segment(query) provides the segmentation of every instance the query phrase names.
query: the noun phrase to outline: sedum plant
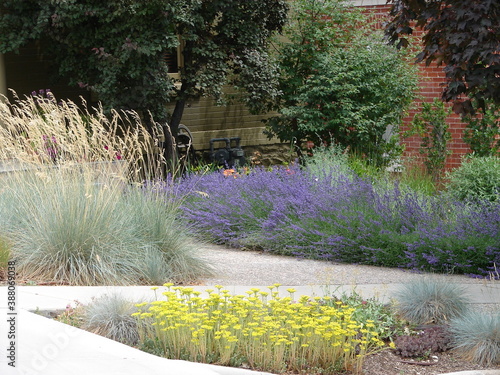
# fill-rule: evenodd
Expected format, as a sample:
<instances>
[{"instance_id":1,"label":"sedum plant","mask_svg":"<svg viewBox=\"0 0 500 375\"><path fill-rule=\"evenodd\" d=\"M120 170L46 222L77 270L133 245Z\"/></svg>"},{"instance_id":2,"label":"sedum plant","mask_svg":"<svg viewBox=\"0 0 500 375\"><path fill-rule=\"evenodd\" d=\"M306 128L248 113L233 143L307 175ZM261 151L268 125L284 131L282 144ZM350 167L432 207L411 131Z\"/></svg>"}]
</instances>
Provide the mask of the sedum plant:
<instances>
[{"instance_id":1,"label":"sedum plant","mask_svg":"<svg viewBox=\"0 0 500 375\"><path fill-rule=\"evenodd\" d=\"M140 321L140 341L156 343L166 357L227 365L240 365L245 361L251 368L274 372L291 371L301 371L317 367L325 374L332 374L341 369L359 372L365 355L383 345L374 330L374 322L369 320L364 322L356 321L352 316L354 309L339 301L329 307L321 299L302 296L295 302L293 297L294 289L288 289L289 297L279 297L278 284L269 287L269 292L254 288L248 291L246 295L232 295L221 286L216 286L217 290L207 290L208 297L202 297L201 293L185 287L175 287L171 284L166 284L167 290L163 294L165 300L139 304L140 311L134 314Z\"/></svg>"},{"instance_id":2,"label":"sedum plant","mask_svg":"<svg viewBox=\"0 0 500 375\"><path fill-rule=\"evenodd\" d=\"M436 326L432 327L429 327L420 332L415 335L402 335L395 337L394 341L395 347L394 352L403 357L427 357L432 353L443 352L447 351L450 347L451 336L447 327L445 326Z\"/></svg>"}]
</instances>

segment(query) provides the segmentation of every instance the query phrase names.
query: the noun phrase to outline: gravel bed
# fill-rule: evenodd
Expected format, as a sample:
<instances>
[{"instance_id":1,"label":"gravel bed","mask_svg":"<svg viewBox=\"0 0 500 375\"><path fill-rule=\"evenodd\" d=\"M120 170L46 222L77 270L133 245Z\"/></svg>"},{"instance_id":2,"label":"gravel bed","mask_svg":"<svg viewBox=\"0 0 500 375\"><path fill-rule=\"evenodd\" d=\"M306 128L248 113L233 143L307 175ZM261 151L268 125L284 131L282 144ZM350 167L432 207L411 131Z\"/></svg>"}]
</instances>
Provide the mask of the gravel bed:
<instances>
[{"instance_id":1,"label":"gravel bed","mask_svg":"<svg viewBox=\"0 0 500 375\"><path fill-rule=\"evenodd\" d=\"M223 246L209 245L203 245L199 251L201 257L211 263L215 269L216 273L214 277L204 279L203 283L207 285L252 285L265 286L277 283L284 285L351 285L372 284L403 283L417 279L431 276L443 277L450 282L469 284L481 284L499 281L480 280L461 275L435 275L427 273L418 273L413 271L386 267L347 264L275 255L265 251L251 251L228 248Z\"/></svg>"}]
</instances>

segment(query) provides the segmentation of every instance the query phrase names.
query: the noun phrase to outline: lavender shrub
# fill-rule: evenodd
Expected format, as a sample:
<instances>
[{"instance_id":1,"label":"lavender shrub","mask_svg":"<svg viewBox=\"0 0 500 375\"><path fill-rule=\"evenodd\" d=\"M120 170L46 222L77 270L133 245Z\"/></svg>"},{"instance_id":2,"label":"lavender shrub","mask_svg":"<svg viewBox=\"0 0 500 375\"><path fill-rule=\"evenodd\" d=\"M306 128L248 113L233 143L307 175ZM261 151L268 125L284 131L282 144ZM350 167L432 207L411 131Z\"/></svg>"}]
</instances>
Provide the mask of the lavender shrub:
<instances>
[{"instance_id":1,"label":"lavender shrub","mask_svg":"<svg viewBox=\"0 0 500 375\"><path fill-rule=\"evenodd\" d=\"M203 175L189 175L169 187L182 202L182 207L187 219L212 241L238 247L259 248L280 254L353 263L367 264L444 272L464 273L484 277L492 275L495 266L500 264L500 205L489 203L470 205L451 201L444 196L428 197L407 189L401 190L397 183L377 184L330 168L324 173L294 166L288 168L276 167L271 170L258 169L226 175L222 171Z\"/></svg>"}]
</instances>

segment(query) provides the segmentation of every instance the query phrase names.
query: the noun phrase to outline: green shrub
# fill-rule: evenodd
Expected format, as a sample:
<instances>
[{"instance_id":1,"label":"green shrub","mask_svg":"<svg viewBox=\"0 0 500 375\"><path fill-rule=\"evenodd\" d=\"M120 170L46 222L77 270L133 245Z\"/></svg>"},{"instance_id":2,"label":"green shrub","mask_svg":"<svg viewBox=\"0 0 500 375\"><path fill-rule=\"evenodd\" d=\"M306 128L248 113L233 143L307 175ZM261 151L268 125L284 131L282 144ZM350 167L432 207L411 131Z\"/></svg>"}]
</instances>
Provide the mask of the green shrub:
<instances>
[{"instance_id":1,"label":"green shrub","mask_svg":"<svg viewBox=\"0 0 500 375\"><path fill-rule=\"evenodd\" d=\"M384 43L382 35L370 31L370 25L361 28L369 22L358 9L353 9L348 1L340 0L313 1L309 0L291 1L290 21L284 28L284 37L277 43L280 53L277 58L280 74L279 81L282 94L271 106L280 115L268 118L266 130L269 137L276 137L282 141L295 142L300 146L306 141L331 140L357 153L364 154L376 165L385 164L401 153L397 141L397 130L405 111L411 103L417 86L418 77L414 66L408 63L402 53Z\"/></svg>"},{"instance_id":2,"label":"green shrub","mask_svg":"<svg viewBox=\"0 0 500 375\"><path fill-rule=\"evenodd\" d=\"M488 200L494 202L500 202L500 157L492 156L486 156L484 157L470 157L465 159L460 166L448 174L449 181L447 185L448 192L454 197L461 200Z\"/></svg>"},{"instance_id":3,"label":"green shrub","mask_svg":"<svg viewBox=\"0 0 500 375\"><path fill-rule=\"evenodd\" d=\"M462 316L468 309L468 304L469 300L461 286L440 280L430 279L422 279L405 283L395 292L395 297L397 301L396 308L397 313L404 319L416 324L429 324L433 323L440 324L446 322L455 317Z\"/></svg>"},{"instance_id":4,"label":"green shrub","mask_svg":"<svg viewBox=\"0 0 500 375\"><path fill-rule=\"evenodd\" d=\"M463 358L487 366L496 365L500 364L500 314L471 313L452 319L450 323L450 330L453 336L452 341L452 346L454 351Z\"/></svg>"}]
</instances>

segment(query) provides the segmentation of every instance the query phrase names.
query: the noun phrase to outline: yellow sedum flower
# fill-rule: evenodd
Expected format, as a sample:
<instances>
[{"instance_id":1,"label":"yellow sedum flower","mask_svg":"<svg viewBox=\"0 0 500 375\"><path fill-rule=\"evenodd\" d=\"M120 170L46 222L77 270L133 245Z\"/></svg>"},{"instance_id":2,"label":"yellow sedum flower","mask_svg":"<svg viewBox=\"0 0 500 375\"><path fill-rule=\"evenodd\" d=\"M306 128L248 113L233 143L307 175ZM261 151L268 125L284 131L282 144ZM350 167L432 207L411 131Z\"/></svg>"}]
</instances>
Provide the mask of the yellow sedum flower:
<instances>
[{"instance_id":1,"label":"yellow sedum flower","mask_svg":"<svg viewBox=\"0 0 500 375\"><path fill-rule=\"evenodd\" d=\"M325 304L326 299L316 297L300 296L297 302L290 297L280 297L278 292L279 284L275 284L270 287L271 292L262 292L257 288L253 288L244 295L232 295L220 285L214 287L219 291L207 290L208 297L201 297L201 293L189 287L174 287L164 284L170 289L163 293L165 300L137 305L140 310L134 316L145 323L140 325L141 337L160 343L160 348L171 357L205 361L215 361L221 364L229 364L233 358L245 358L253 367L266 368L273 372L281 372L286 362L290 370L305 370L304 365L317 367L326 366L333 362L343 363L346 369L357 367L369 350L382 344L374 330L375 326L374 321L356 322L352 317L355 310L339 302ZM291 294L297 292L292 287L286 290ZM326 363L321 363L321 359L327 359Z\"/></svg>"}]
</instances>

